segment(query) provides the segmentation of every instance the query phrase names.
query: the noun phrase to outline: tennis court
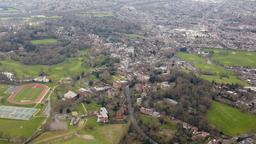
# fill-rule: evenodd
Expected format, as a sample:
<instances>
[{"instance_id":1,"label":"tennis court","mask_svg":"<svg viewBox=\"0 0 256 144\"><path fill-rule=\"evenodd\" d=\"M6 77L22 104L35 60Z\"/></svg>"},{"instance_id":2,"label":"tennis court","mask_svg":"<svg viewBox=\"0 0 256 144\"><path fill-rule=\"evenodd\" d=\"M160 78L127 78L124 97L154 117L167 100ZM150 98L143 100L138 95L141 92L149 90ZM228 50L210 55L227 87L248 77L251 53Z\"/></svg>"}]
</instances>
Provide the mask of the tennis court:
<instances>
[{"instance_id":1,"label":"tennis court","mask_svg":"<svg viewBox=\"0 0 256 144\"><path fill-rule=\"evenodd\" d=\"M12 106L0 106L0 118L10 119L23 120L30 120L32 118L33 114L37 112L39 110L35 108L16 107Z\"/></svg>"}]
</instances>

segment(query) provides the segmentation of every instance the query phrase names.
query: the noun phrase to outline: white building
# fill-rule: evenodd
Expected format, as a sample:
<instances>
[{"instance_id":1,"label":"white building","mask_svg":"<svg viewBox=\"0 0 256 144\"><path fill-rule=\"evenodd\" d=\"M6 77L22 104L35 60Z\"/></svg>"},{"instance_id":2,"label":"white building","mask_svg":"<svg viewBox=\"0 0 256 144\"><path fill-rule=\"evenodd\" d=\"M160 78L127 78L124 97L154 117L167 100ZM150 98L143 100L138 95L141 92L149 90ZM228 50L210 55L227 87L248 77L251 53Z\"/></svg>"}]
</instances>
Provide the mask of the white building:
<instances>
[{"instance_id":1,"label":"white building","mask_svg":"<svg viewBox=\"0 0 256 144\"><path fill-rule=\"evenodd\" d=\"M76 93L72 91L68 91L68 92L64 94L64 98L67 99L72 99L76 97L78 95Z\"/></svg>"},{"instance_id":2,"label":"white building","mask_svg":"<svg viewBox=\"0 0 256 144\"><path fill-rule=\"evenodd\" d=\"M105 107L101 107L100 110L99 114L97 116L97 122L101 122L104 123L108 122L108 112Z\"/></svg>"},{"instance_id":3,"label":"white building","mask_svg":"<svg viewBox=\"0 0 256 144\"><path fill-rule=\"evenodd\" d=\"M6 76L9 80L13 81L14 79L14 74L9 72L2 72L2 74Z\"/></svg>"},{"instance_id":4,"label":"white building","mask_svg":"<svg viewBox=\"0 0 256 144\"><path fill-rule=\"evenodd\" d=\"M38 82L43 82L48 83L50 80L45 76L41 76L33 79L35 80L33 81Z\"/></svg>"}]
</instances>

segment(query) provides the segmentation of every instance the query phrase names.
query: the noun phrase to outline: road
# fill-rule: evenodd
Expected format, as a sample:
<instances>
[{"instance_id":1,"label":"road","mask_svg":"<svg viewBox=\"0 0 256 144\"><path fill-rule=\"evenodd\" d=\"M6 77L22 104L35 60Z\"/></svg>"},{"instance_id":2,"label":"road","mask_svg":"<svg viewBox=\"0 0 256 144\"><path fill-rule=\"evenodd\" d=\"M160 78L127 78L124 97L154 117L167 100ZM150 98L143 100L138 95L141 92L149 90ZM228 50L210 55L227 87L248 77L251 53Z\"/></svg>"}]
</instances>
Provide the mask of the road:
<instances>
[{"instance_id":1,"label":"road","mask_svg":"<svg viewBox=\"0 0 256 144\"><path fill-rule=\"evenodd\" d=\"M47 103L48 102L46 107L44 111L44 113L47 117L48 118L50 116L51 112L51 96L54 91L55 90L57 86L56 85L53 89L52 87L51 93L50 91L49 95L47 99Z\"/></svg>"},{"instance_id":2,"label":"road","mask_svg":"<svg viewBox=\"0 0 256 144\"><path fill-rule=\"evenodd\" d=\"M144 139L149 140L150 143L155 144L159 144L156 142L144 133L144 132L139 126L134 115L134 110L132 104L131 96L129 86L126 86L124 90L125 96L127 97L128 105L129 117L134 128L137 132L137 133L141 135Z\"/></svg>"}]
</instances>

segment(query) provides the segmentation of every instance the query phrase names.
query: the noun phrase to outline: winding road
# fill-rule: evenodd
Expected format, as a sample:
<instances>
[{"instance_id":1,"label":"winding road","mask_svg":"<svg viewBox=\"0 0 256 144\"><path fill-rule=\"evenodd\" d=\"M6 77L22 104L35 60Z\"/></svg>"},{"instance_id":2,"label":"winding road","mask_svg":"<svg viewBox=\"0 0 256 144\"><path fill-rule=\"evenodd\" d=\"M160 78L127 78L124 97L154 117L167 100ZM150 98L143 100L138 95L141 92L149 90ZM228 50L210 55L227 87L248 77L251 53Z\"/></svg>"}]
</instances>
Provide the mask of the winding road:
<instances>
[{"instance_id":1,"label":"winding road","mask_svg":"<svg viewBox=\"0 0 256 144\"><path fill-rule=\"evenodd\" d=\"M144 132L139 126L134 115L134 110L132 104L131 96L129 86L126 86L124 90L125 95L127 98L128 103L129 117L133 126L137 132L137 133L141 135L144 139L149 140L150 143L155 144L159 144L156 142L144 133Z\"/></svg>"}]
</instances>

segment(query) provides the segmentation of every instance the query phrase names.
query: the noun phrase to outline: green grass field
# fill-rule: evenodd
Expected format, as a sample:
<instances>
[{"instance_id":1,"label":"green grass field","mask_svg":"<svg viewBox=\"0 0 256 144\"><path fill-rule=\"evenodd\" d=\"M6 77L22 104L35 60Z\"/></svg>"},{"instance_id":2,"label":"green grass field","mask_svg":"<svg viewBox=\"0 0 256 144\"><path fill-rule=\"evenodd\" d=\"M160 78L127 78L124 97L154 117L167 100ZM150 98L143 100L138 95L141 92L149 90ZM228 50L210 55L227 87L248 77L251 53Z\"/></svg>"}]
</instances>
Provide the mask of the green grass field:
<instances>
[{"instance_id":1,"label":"green grass field","mask_svg":"<svg viewBox=\"0 0 256 144\"><path fill-rule=\"evenodd\" d=\"M53 80L59 80L66 77L72 77L72 76L80 74L82 72L87 72L91 70L88 66L83 66L83 58L68 58L70 59L66 59L64 62L54 65L50 66L40 65L25 65L19 62L11 60L5 60L0 62L0 69L3 69L7 71L15 72L16 76L20 78L30 78L37 77L41 71L43 71L47 73Z\"/></svg>"},{"instance_id":2,"label":"green grass field","mask_svg":"<svg viewBox=\"0 0 256 144\"><path fill-rule=\"evenodd\" d=\"M100 17L98 18L105 17L113 17L114 16L113 13L105 12L85 12L87 13L81 13L80 15L87 16Z\"/></svg>"},{"instance_id":3,"label":"green grass field","mask_svg":"<svg viewBox=\"0 0 256 144\"><path fill-rule=\"evenodd\" d=\"M88 135L92 135L94 138L94 140L88 140L83 143L90 144L118 144L126 134L127 134L129 125L127 124L115 124L101 125L96 122L96 118L89 118L87 124L93 124L94 128L81 131L80 133L81 135L85 134ZM64 144L70 144L72 143L68 141L65 143L64 141ZM77 140L76 138L75 140Z\"/></svg>"},{"instance_id":4,"label":"green grass field","mask_svg":"<svg viewBox=\"0 0 256 144\"><path fill-rule=\"evenodd\" d=\"M110 125L99 126L94 129L95 130L85 131L80 134L83 135L89 135L94 137L95 138L91 140L87 140L80 138L76 137L72 137L71 139L63 141L56 143L57 144L119 144L122 139L127 133L128 129L128 125L126 124L112 124Z\"/></svg>"},{"instance_id":5,"label":"green grass field","mask_svg":"<svg viewBox=\"0 0 256 144\"><path fill-rule=\"evenodd\" d=\"M154 117L146 115L141 114L140 113L139 118L142 122L143 125L151 125L159 123L160 127L160 129L165 129L174 130L174 132L177 128L176 129L176 124L168 118L164 119L167 120L166 123L161 125L158 119Z\"/></svg>"},{"instance_id":6,"label":"green grass field","mask_svg":"<svg viewBox=\"0 0 256 144\"><path fill-rule=\"evenodd\" d=\"M18 10L12 7L2 8L0 6L0 13L11 13L18 12Z\"/></svg>"},{"instance_id":7,"label":"green grass field","mask_svg":"<svg viewBox=\"0 0 256 144\"><path fill-rule=\"evenodd\" d=\"M6 100L10 95L11 94L7 93L6 92L9 87L9 85L1 84L0 85L0 98L1 96L0 104L4 105L8 104L8 101Z\"/></svg>"},{"instance_id":8,"label":"green grass field","mask_svg":"<svg viewBox=\"0 0 256 144\"><path fill-rule=\"evenodd\" d=\"M99 144L92 141L94 140L89 141L91 140L85 140L77 137L73 137L70 139L66 140L62 142L56 143L59 144Z\"/></svg>"},{"instance_id":9,"label":"green grass field","mask_svg":"<svg viewBox=\"0 0 256 144\"><path fill-rule=\"evenodd\" d=\"M58 43L58 40L56 39L51 39L53 38L49 39L45 39L37 40L33 40L30 42L34 45L54 45Z\"/></svg>"},{"instance_id":10,"label":"green grass field","mask_svg":"<svg viewBox=\"0 0 256 144\"><path fill-rule=\"evenodd\" d=\"M23 87L17 94L14 99L15 101L19 102L23 100L27 100L32 101L36 100L37 97L42 93L44 89L42 88L37 88L27 87Z\"/></svg>"},{"instance_id":11,"label":"green grass field","mask_svg":"<svg viewBox=\"0 0 256 144\"><path fill-rule=\"evenodd\" d=\"M127 37L132 40L140 39L144 39L145 37L143 35L137 34L126 34Z\"/></svg>"},{"instance_id":12,"label":"green grass field","mask_svg":"<svg viewBox=\"0 0 256 144\"><path fill-rule=\"evenodd\" d=\"M9 142L8 141L0 140L0 144L8 144Z\"/></svg>"},{"instance_id":13,"label":"green grass field","mask_svg":"<svg viewBox=\"0 0 256 144\"><path fill-rule=\"evenodd\" d=\"M101 106L99 105L95 102L91 102L90 104L84 104L87 111L90 112L99 111L99 110Z\"/></svg>"},{"instance_id":14,"label":"green grass field","mask_svg":"<svg viewBox=\"0 0 256 144\"><path fill-rule=\"evenodd\" d=\"M182 52L179 52L178 55L180 58L190 63L200 70L199 71L200 77L206 80L210 81L214 81L220 83L236 83L242 85L248 85L247 83L243 81L236 77L235 73L220 66L212 64L207 63L207 60L195 54L191 54Z\"/></svg>"},{"instance_id":15,"label":"green grass field","mask_svg":"<svg viewBox=\"0 0 256 144\"><path fill-rule=\"evenodd\" d=\"M38 19L61 19L62 17L63 16L54 15L50 16L38 17L36 17L32 16L28 18L35 19L35 18ZM48 39L48 40L52 40L51 39ZM52 39L53 40L54 40L56 39ZM46 39L46 40L47 40L47 39Z\"/></svg>"},{"instance_id":16,"label":"green grass field","mask_svg":"<svg viewBox=\"0 0 256 144\"><path fill-rule=\"evenodd\" d=\"M7 137L20 138L24 137L27 138L31 136L39 127L45 118L43 117L39 117L35 118L31 118L33 119L27 121L19 120L4 119L0 119L0 133L3 134L3 137ZM0 88L0 93L1 95L4 99L6 102L6 98L10 95L4 92L8 89L9 85L2 85L1 83ZM3 143L5 142L4 140Z\"/></svg>"},{"instance_id":17,"label":"green grass field","mask_svg":"<svg viewBox=\"0 0 256 144\"><path fill-rule=\"evenodd\" d=\"M9 85L1 84L0 85L0 97L4 97L10 95L6 93L7 88L8 90Z\"/></svg>"},{"instance_id":18,"label":"green grass field","mask_svg":"<svg viewBox=\"0 0 256 144\"><path fill-rule=\"evenodd\" d=\"M231 84L231 83L235 84L239 84L243 86L247 86L250 85L246 82L241 80L235 76L233 75L228 75L228 77L222 77L219 75L200 75L201 78L208 81L212 82L213 81L217 83L227 83Z\"/></svg>"},{"instance_id":19,"label":"green grass field","mask_svg":"<svg viewBox=\"0 0 256 144\"><path fill-rule=\"evenodd\" d=\"M221 103L217 102L213 102L212 107L208 112L207 116L208 118L209 123L216 127L217 129L221 131L225 134L231 136L235 136L240 134L256 132L256 116L254 116L254 115L242 112L237 109Z\"/></svg>"},{"instance_id":20,"label":"green grass field","mask_svg":"<svg viewBox=\"0 0 256 144\"><path fill-rule=\"evenodd\" d=\"M252 67L256 68L256 52L238 51L232 50L216 49L206 48L208 49L204 49L204 51L213 51L212 60L222 65L227 66L237 66Z\"/></svg>"},{"instance_id":21,"label":"green grass field","mask_svg":"<svg viewBox=\"0 0 256 144\"><path fill-rule=\"evenodd\" d=\"M60 144L118 144L127 133L128 131L129 124L110 124L102 125L96 122L96 117L89 117L86 126L91 125L93 125L93 129L80 129L74 128L67 130L69 131L55 132L48 132L44 133L37 138L33 143L38 144L40 144L45 141L50 139L54 141L55 139L53 138L59 138L53 143ZM73 134L77 131L80 136L87 135L92 137L92 139L84 139L76 136ZM58 137L63 135L67 135L71 136L70 138L63 141Z\"/></svg>"},{"instance_id":22,"label":"green grass field","mask_svg":"<svg viewBox=\"0 0 256 144\"><path fill-rule=\"evenodd\" d=\"M32 119L28 121L16 120L4 119L0 119L0 133L2 133L7 136L14 137L25 137L27 138L31 136L39 127L45 118L41 117L43 118L32 118Z\"/></svg>"}]
</instances>

